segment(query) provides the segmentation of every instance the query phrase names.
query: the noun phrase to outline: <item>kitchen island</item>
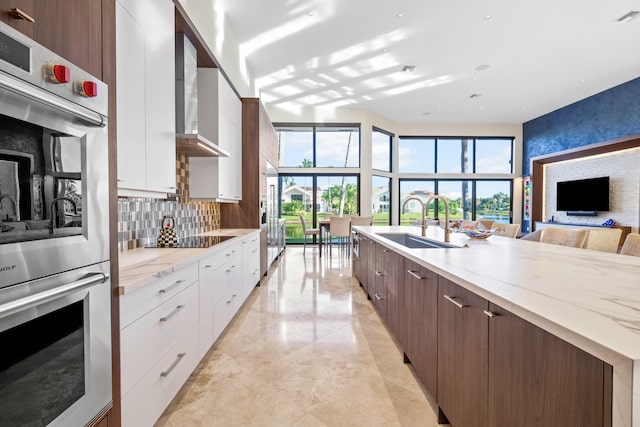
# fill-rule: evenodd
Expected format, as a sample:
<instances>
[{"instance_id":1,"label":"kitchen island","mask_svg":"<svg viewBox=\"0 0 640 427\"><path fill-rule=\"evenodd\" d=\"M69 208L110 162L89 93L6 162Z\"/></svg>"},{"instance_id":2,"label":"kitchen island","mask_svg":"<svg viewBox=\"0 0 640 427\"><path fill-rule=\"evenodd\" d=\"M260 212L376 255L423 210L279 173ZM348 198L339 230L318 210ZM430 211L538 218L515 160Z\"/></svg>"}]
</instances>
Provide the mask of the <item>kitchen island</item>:
<instances>
[{"instance_id":1,"label":"kitchen island","mask_svg":"<svg viewBox=\"0 0 640 427\"><path fill-rule=\"evenodd\" d=\"M417 273L417 268L409 269L414 277L425 280L430 272L438 278L439 290L460 288L472 298L480 298L486 306L478 312L487 315L472 322L473 327L486 321L487 325L479 334L484 335L482 351L491 352L493 317L505 319L510 316L565 342L580 350L587 356L604 362L603 373L604 382L599 399L604 402L603 422L589 425L640 426L640 258L619 255L493 236L485 240L474 240L457 233L451 234L451 242L459 248L412 249L379 235L383 233L409 233L419 235L421 229L414 227L393 226L389 227L353 227L360 235L359 252L370 259L354 260L354 271L375 303L383 307L385 320L391 330L403 331L409 325L393 326L398 322L393 311L395 290L391 288L379 289L380 279L396 274L391 267L376 262L373 253L363 246L362 239L384 250L378 252L399 255L405 264L424 268L427 273ZM437 321L438 363L439 370L452 359L445 353L447 342L443 340L443 331L453 320L443 317L450 306L470 313L474 304L457 297L438 295L436 308L441 316ZM427 229L427 238L444 241L444 231L437 226ZM524 333L500 344L517 346L519 341L528 341L534 334ZM442 372L437 373L437 399L444 394ZM541 349L543 357L548 341L541 340L530 347L534 350ZM397 339L401 345L407 342L409 333L398 332ZM535 366L534 356L524 355L522 364ZM573 368L577 363L573 357L560 369ZM473 334L459 345L465 345L479 335ZM490 419L492 410L490 402L486 410ZM487 365L491 368L492 358L489 354ZM477 348L467 348L468 353Z\"/></svg>"}]
</instances>

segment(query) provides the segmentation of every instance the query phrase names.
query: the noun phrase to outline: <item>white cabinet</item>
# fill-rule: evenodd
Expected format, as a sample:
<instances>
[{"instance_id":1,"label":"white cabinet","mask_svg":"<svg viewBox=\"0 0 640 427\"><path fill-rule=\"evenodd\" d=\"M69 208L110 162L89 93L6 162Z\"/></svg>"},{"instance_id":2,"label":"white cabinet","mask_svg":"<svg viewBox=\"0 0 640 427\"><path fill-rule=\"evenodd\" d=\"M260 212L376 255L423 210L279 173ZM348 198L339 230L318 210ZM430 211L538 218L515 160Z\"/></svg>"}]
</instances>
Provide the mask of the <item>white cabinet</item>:
<instances>
[{"instance_id":1,"label":"white cabinet","mask_svg":"<svg viewBox=\"0 0 640 427\"><path fill-rule=\"evenodd\" d=\"M153 425L171 400L180 389L200 360L198 349L198 265L195 263L131 293L121 296L120 328L121 342L121 370L122 426Z\"/></svg>"},{"instance_id":2,"label":"white cabinet","mask_svg":"<svg viewBox=\"0 0 640 427\"><path fill-rule=\"evenodd\" d=\"M118 176L118 195L134 196L166 197L167 193L174 193L176 186L175 159L175 61L174 22L175 6L171 0L116 0L116 49Z\"/></svg>"},{"instance_id":3,"label":"white cabinet","mask_svg":"<svg viewBox=\"0 0 640 427\"><path fill-rule=\"evenodd\" d=\"M198 68L198 119L199 133L216 144L224 150L230 153L230 157L191 157L189 161L189 189L191 198L227 202L234 202L242 199L242 103L219 70L211 68Z\"/></svg>"},{"instance_id":4,"label":"white cabinet","mask_svg":"<svg viewBox=\"0 0 640 427\"><path fill-rule=\"evenodd\" d=\"M258 231L246 237L242 242L242 269L244 277L243 278L243 302L248 297L253 289L260 280L260 232Z\"/></svg>"},{"instance_id":5,"label":"white cabinet","mask_svg":"<svg viewBox=\"0 0 640 427\"><path fill-rule=\"evenodd\" d=\"M199 261L200 294L199 298L200 316L200 357L203 357L222 332L235 313L232 309L236 307L236 303L240 302L242 291L242 255L241 242L226 246Z\"/></svg>"}]
</instances>

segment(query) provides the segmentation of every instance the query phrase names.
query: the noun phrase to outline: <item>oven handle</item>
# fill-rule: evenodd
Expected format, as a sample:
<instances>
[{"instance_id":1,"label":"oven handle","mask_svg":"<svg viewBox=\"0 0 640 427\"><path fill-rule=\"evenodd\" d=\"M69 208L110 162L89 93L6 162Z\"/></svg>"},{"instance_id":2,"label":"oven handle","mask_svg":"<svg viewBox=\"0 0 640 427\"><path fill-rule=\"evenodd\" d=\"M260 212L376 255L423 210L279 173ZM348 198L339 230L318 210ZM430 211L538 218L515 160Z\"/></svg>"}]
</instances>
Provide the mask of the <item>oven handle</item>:
<instances>
[{"instance_id":1,"label":"oven handle","mask_svg":"<svg viewBox=\"0 0 640 427\"><path fill-rule=\"evenodd\" d=\"M72 293L99 283L104 283L110 276L104 273L90 273L88 276L80 280L29 296L21 298L11 302L0 305L0 318L5 317L36 306L65 296Z\"/></svg>"},{"instance_id":2,"label":"oven handle","mask_svg":"<svg viewBox=\"0 0 640 427\"><path fill-rule=\"evenodd\" d=\"M53 108L72 115L89 123L96 126L102 127L106 126L106 121L103 116L86 108L73 103L64 99L53 96L44 92L38 88L0 72L0 87L4 89L12 92L29 99L40 103L48 107Z\"/></svg>"}]
</instances>

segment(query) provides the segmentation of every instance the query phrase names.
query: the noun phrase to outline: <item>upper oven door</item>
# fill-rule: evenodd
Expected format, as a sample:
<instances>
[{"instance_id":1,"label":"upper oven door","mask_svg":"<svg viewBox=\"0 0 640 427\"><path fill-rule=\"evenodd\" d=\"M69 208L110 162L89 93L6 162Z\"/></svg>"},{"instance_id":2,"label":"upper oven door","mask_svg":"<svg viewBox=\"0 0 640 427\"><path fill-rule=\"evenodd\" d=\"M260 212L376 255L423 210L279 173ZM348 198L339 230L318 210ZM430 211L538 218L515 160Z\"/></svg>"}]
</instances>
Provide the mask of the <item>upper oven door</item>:
<instances>
[{"instance_id":1,"label":"upper oven door","mask_svg":"<svg viewBox=\"0 0 640 427\"><path fill-rule=\"evenodd\" d=\"M89 109L0 71L0 288L108 260L108 141L105 117Z\"/></svg>"}]
</instances>

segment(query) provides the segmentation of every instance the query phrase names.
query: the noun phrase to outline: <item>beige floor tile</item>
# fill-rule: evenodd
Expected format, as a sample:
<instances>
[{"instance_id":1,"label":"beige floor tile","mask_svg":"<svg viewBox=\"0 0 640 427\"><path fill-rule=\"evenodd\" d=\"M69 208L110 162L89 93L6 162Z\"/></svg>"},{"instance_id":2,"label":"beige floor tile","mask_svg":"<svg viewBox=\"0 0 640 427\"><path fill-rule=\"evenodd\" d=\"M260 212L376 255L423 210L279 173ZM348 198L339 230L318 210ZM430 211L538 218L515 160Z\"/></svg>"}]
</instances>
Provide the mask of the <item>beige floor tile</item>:
<instances>
[{"instance_id":1,"label":"beige floor tile","mask_svg":"<svg viewBox=\"0 0 640 427\"><path fill-rule=\"evenodd\" d=\"M253 291L240 312L208 353L157 423L157 427L205 426L317 427L350 426L436 426L436 407L417 382L409 365L403 363L402 353L388 332L364 291L352 277L349 260L334 253L333 257L318 258L316 249L309 248L304 256L301 247L290 246Z\"/></svg>"}]
</instances>

